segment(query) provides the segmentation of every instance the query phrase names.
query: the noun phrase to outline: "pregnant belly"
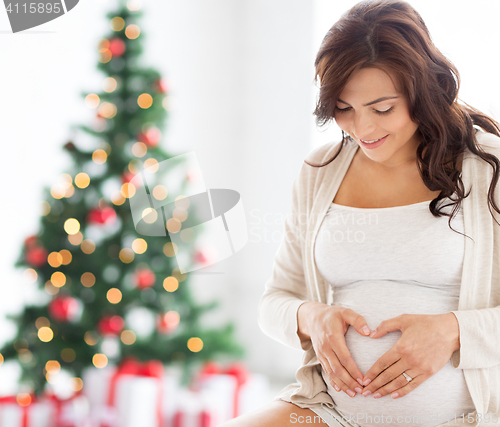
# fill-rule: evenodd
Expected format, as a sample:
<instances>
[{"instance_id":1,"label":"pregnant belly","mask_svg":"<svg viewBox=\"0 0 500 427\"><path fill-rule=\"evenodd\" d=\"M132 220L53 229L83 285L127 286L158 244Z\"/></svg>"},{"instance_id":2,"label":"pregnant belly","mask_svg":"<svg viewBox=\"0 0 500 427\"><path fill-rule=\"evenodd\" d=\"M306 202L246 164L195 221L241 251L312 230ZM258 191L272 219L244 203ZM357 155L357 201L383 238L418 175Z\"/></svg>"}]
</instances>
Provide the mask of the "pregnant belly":
<instances>
[{"instance_id":1,"label":"pregnant belly","mask_svg":"<svg viewBox=\"0 0 500 427\"><path fill-rule=\"evenodd\" d=\"M395 400L389 395L374 400L373 395L366 397L359 394L352 398L342 391L337 393L323 373L323 377L338 411L347 418L364 427L369 426L436 426L456 417L465 416L475 409L466 385L462 370L453 368L450 360L443 368L408 394ZM371 330L375 329L381 321L406 313L411 314L441 314L457 309L458 302L456 298L446 296L442 290L434 290L413 284L388 281L372 281L368 282L357 282L334 291L334 305L350 308L365 318ZM392 348L401 336L401 331L390 332L383 337L376 339L360 335L351 325L345 334L346 344L355 362L364 375L379 358Z\"/></svg>"}]
</instances>

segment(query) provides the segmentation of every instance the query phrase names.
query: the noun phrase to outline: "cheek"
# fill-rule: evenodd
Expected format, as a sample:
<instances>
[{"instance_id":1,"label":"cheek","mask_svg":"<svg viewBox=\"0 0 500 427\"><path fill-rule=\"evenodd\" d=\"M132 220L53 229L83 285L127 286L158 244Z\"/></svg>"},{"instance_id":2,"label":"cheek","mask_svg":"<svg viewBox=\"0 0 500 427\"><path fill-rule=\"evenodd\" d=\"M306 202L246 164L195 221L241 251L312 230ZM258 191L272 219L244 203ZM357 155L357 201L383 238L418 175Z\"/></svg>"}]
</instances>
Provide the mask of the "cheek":
<instances>
[{"instance_id":1,"label":"cheek","mask_svg":"<svg viewBox=\"0 0 500 427\"><path fill-rule=\"evenodd\" d=\"M338 127L345 131L347 131L348 124L348 120L344 117L343 117L339 114L337 114L337 115L335 118L336 123Z\"/></svg>"},{"instance_id":2,"label":"cheek","mask_svg":"<svg viewBox=\"0 0 500 427\"><path fill-rule=\"evenodd\" d=\"M409 133L413 133L417 129L418 125L411 121L410 117L406 115L402 115L396 116L396 115L391 118L387 118L387 127L391 129L395 132Z\"/></svg>"}]
</instances>

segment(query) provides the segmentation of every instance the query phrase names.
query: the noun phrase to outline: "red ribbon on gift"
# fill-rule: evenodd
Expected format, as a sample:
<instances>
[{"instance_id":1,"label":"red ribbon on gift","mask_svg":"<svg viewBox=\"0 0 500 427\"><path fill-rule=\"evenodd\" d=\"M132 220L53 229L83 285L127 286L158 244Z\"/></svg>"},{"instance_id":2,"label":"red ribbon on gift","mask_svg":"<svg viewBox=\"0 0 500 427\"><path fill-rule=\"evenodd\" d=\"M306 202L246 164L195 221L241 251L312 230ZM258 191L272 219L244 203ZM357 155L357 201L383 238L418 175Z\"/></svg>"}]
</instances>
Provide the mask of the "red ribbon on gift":
<instances>
[{"instance_id":1,"label":"red ribbon on gift","mask_svg":"<svg viewBox=\"0 0 500 427\"><path fill-rule=\"evenodd\" d=\"M59 398L58 396L51 392L44 395L45 398L53 402L56 410L56 414L55 425L52 427L76 427L73 425L63 424L61 419L62 411L62 405L71 401L76 398L81 396L82 392L80 390L74 394L70 398L64 399Z\"/></svg>"},{"instance_id":2,"label":"red ribbon on gift","mask_svg":"<svg viewBox=\"0 0 500 427\"><path fill-rule=\"evenodd\" d=\"M36 401L36 397L34 395L30 395L30 402L26 405L20 405L17 399L17 396L4 396L0 397L0 404L8 403L12 403L16 404L22 408L22 427L28 427L28 413L30 405Z\"/></svg>"},{"instance_id":3,"label":"red ribbon on gift","mask_svg":"<svg viewBox=\"0 0 500 427\"><path fill-rule=\"evenodd\" d=\"M199 373L200 377L212 375L232 375L236 380L236 390L234 395L233 414L233 418L239 417L239 394L243 385L248 381L249 377L249 372L243 364L236 362L232 364L225 369L222 368L221 365L216 362L207 362L204 366Z\"/></svg>"},{"instance_id":4,"label":"red ribbon on gift","mask_svg":"<svg viewBox=\"0 0 500 427\"><path fill-rule=\"evenodd\" d=\"M142 363L134 358L125 358L120 365L118 365L117 369L111 379L108 400L108 406L115 406L116 388L117 382L120 377L127 375L141 376L157 378L160 386L160 390L158 394L157 409L158 427L162 427L162 393L163 391L162 382L164 371L163 364L157 360L152 360Z\"/></svg>"}]
</instances>

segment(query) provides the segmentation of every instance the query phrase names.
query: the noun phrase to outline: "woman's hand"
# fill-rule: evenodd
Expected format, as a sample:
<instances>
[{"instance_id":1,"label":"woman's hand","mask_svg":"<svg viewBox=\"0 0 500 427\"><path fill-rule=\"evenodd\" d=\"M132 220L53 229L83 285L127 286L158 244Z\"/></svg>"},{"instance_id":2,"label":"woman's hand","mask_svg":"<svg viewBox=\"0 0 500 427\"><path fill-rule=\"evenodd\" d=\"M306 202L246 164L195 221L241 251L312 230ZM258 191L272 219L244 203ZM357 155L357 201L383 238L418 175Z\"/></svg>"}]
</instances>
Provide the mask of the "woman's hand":
<instances>
[{"instance_id":1,"label":"woman's hand","mask_svg":"<svg viewBox=\"0 0 500 427\"><path fill-rule=\"evenodd\" d=\"M355 363L346 345L345 334L351 324L357 332L368 338L370 331L364 318L352 310L344 307L319 304L310 313L308 320L308 330L314 350L331 384L339 393L341 389L352 397L362 392L362 381L363 375Z\"/></svg>"},{"instance_id":2,"label":"woman's hand","mask_svg":"<svg viewBox=\"0 0 500 427\"><path fill-rule=\"evenodd\" d=\"M404 314L381 322L370 336L375 339L382 337L391 331L402 330L401 336L395 345L375 362L363 379L364 388L363 395L368 396L371 392L375 398L390 394L394 398L405 396L437 372L448 363L454 351L460 349L458 321L453 313L449 312L444 314L430 315ZM403 371L412 378L410 382L402 375Z\"/></svg>"}]
</instances>

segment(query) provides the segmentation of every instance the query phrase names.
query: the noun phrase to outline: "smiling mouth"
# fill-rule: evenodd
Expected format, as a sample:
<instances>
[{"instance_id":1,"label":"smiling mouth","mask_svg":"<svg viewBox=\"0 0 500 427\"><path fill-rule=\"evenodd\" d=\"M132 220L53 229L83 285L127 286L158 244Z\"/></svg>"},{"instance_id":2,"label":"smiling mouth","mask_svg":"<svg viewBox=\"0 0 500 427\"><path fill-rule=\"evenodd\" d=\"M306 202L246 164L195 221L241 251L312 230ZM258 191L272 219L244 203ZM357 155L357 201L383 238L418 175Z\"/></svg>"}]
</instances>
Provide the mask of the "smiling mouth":
<instances>
[{"instance_id":1,"label":"smiling mouth","mask_svg":"<svg viewBox=\"0 0 500 427\"><path fill-rule=\"evenodd\" d=\"M363 142L367 144L371 144L376 142L379 141L387 136L387 135L383 137L375 140L367 141L361 139L359 139Z\"/></svg>"}]
</instances>

